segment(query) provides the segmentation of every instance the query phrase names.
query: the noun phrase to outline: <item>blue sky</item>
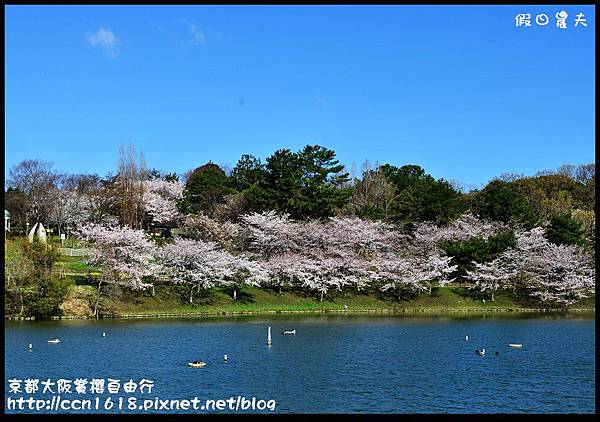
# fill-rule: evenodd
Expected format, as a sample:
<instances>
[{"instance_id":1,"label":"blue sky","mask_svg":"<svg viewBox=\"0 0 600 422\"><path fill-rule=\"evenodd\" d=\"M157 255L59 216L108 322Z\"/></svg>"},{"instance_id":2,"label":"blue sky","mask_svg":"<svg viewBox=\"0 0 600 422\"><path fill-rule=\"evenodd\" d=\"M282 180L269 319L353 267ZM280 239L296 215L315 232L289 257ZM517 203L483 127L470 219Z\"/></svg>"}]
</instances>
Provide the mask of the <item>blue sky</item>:
<instances>
[{"instance_id":1,"label":"blue sky","mask_svg":"<svg viewBox=\"0 0 600 422\"><path fill-rule=\"evenodd\" d=\"M251 153L263 159L279 148L297 150L307 144L318 144L334 149L343 164L361 163L364 159L397 165L419 164L434 176L479 185L504 172L533 173L568 163L594 162L595 10L592 6L343 6L272 6L78 7L6 6L5 61L5 171L25 158L37 158L54 162L55 168L69 172L92 172L102 175L116 168L119 145L132 143L144 152L148 166L181 173L209 161L234 165L242 153ZM515 27L516 14L532 13L532 27ZM555 28L555 12L568 11L567 29ZM537 26L533 18L541 12L551 17L548 26ZM583 12L588 26L573 27L576 13Z\"/></svg>"}]
</instances>

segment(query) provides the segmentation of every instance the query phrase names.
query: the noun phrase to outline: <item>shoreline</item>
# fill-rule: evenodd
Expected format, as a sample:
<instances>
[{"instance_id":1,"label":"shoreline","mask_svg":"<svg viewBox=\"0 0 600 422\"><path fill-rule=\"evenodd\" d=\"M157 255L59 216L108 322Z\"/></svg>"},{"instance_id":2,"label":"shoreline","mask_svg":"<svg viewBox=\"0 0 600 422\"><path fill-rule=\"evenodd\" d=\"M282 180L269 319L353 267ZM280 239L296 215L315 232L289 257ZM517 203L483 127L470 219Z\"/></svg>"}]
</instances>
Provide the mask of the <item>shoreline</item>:
<instances>
[{"instance_id":1,"label":"shoreline","mask_svg":"<svg viewBox=\"0 0 600 422\"><path fill-rule=\"evenodd\" d=\"M536 313L540 314L557 313L595 313L595 308L554 309L546 308L425 308L405 308L389 309L381 308L379 309L332 309L310 310L271 310L249 311L217 311L205 312L171 313L127 314L106 316L98 319L147 319L192 318L203 318L271 315L286 315L311 314L315 315L326 314L390 314L394 315L407 314L416 314L420 313L427 314L476 313ZM47 320L80 320L97 319L92 316L67 316L56 316ZM5 320L19 321L24 320L35 320L35 317L13 317L5 316Z\"/></svg>"}]
</instances>

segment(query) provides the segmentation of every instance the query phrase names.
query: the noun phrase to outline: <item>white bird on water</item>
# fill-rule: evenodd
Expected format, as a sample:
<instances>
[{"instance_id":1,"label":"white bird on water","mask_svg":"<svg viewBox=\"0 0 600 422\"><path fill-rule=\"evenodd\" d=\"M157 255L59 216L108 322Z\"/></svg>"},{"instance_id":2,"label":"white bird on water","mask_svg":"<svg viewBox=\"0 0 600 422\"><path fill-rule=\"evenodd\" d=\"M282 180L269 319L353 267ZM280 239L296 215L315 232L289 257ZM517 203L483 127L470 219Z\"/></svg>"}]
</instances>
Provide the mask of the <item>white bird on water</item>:
<instances>
[{"instance_id":1,"label":"white bird on water","mask_svg":"<svg viewBox=\"0 0 600 422\"><path fill-rule=\"evenodd\" d=\"M106 335L105 331L104 333L103 331L102 336L105 337Z\"/></svg>"}]
</instances>

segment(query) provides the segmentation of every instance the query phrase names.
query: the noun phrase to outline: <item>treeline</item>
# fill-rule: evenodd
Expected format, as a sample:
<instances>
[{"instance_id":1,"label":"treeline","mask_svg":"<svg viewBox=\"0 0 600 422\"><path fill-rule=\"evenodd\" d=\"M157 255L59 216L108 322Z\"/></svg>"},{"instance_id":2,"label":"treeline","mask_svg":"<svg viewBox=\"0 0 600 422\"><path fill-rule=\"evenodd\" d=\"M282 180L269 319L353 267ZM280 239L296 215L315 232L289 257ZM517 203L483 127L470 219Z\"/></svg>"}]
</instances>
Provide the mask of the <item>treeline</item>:
<instances>
[{"instance_id":1,"label":"treeline","mask_svg":"<svg viewBox=\"0 0 600 422\"><path fill-rule=\"evenodd\" d=\"M483 189L464 192L455 184L443 179L436 179L418 165L379 165L372 168L365 162L361 175L350 176L337 159L334 151L323 147L310 145L297 152L286 149L279 149L263 162L252 155L243 155L230 172L210 161L182 176L183 197L176 206L184 214L203 214L221 221L235 221L243 214L275 210L297 220L324 219L334 216L354 216L393 223L400 229L408 229L416 222L431 221L445 226L469 210L481 218L507 223L516 222L530 227L549 224L555 218L567 219L565 224L577 224L587 236L593 236L595 197L595 164L561 166L557 171L545 171L532 176L504 174L488 183ZM84 220L99 222L112 218L132 228L150 227L151 221L143 211L144 181L154 180L179 181L179 175L153 169L147 170L142 156L131 147L122 149L118 172L103 177L93 174L66 174L54 171L51 163L38 160L27 160L11 168L5 195L5 207L11 214L12 224L17 230L41 222L61 232Z\"/></svg>"},{"instance_id":2,"label":"treeline","mask_svg":"<svg viewBox=\"0 0 600 422\"><path fill-rule=\"evenodd\" d=\"M350 177L336 159L334 151L317 146L309 146L295 153L286 149L277 151L263 163L254 156L244 155L229 174L215 164L209 163L194 170L187 179L181 209L187 213L200 212L219 219L233 219L243 214L273 210L289 214L294 219L326 218L335 215L355 215L362 218L390 222L406 228L415 222L432 221L440 225L448 224L469 209L480 217L505 222L519 222L532 227L538 223L547 224L553 217L570 215L588 231L592 231L594 206L595 164L587 164L578 166L566 165L553 172L545 171L531 177L512 174L505 174L493 180L483 189L463 193L455 184L443 179L436 179L418 165L406 165L399 167L387 164L372 168L365 162L361 176Z\"/></svg>"},{"instance_id":3,"label":"treeline","mask_svg":"<svg viewBox=\"0 0 600 422\"><path fill-rule=\"evenodd\" d=\"M146 289L167 281L188 287L192 304L195 292L217 286L235 286L236 290L246 283L267 288L305 290L322 299L343 289L379 291L399 298L457 280L470 281L474 288L485 291L508 290L536 299L546 306L566 306L591 293L594 287L595 165L565 166L531 176L506 174L492 180L484 188L467 191L446 180L434 178L418 165L364 165L360 175L350 175L329 148L308 145L298 152L280 148L264 161L245 154L230 171L210 162L182 175L147 168L142 154L138 154L133 147L121 148L117 172L103 177L92 174L62 174L52 169L52 163L29 159L11 168L4 206L12 214L12 235L21 234L38 222L68 236L73 232L93 250L88 263L102 268L95 309L104 285L117 284ZM4 282L12 297L23 301L25 291L44 291L33 273L5 266L11 272L10 283Z\"/></svg>"}]
</instances>

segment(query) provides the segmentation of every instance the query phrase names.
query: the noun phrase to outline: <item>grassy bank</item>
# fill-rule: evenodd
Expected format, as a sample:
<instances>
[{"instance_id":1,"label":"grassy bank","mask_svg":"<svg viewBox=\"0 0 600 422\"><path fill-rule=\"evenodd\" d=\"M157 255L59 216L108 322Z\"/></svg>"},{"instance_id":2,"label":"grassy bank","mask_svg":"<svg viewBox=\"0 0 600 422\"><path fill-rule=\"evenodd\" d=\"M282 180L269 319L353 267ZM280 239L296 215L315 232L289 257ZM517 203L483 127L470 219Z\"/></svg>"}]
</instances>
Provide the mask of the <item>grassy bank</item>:
<instances>
[{"instance_id":1,"label":"grassy bank","mask_svg":"<svg viewBox=\"0 0 600 422\"><path fill-rule=\"evenodd\" d=\"M519 304L505 294L497 294L494 303L488 300L484 303L476 292L464 288L446 287L438 289L433 296L428 293L423 293L412 299L403 301L388 299L372 294L344 294L321 302L316 299L287 292L280 294L259 288L245 287L238 295L237 300L233 300L228 291L219 289L212 290L194 306L183 302L181 292L173 286L157 287L153 296L148 292L121 291L117 292L108 292L101 302L102 313L104 317L166 317L173 316L293 313L346 312L368 312L383 313L398 312L495 311L534 311L539 309L529 304ZM85 285L73 286L71 294L62 307L65 317L87 317L91 315L91 306L96 290L93 286ZM588 298L570 307L571 310L583 309L595 310L595 298Z\"/></svg>"}]
</instances>

